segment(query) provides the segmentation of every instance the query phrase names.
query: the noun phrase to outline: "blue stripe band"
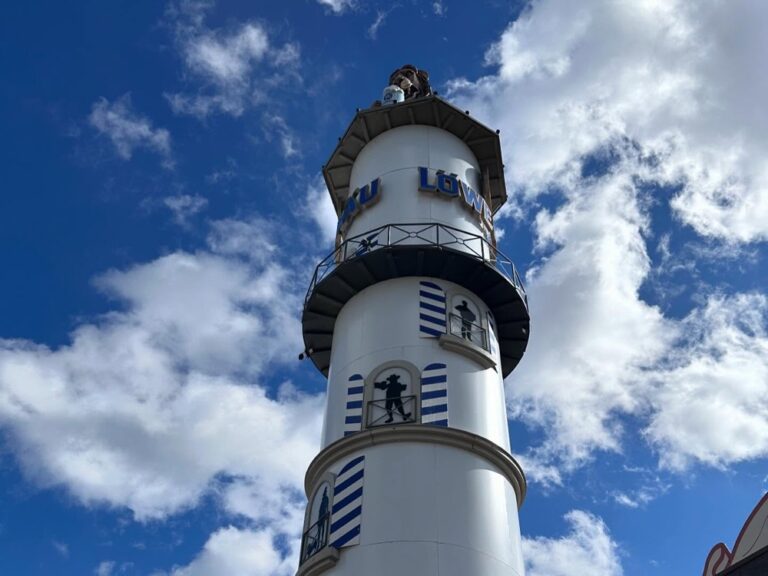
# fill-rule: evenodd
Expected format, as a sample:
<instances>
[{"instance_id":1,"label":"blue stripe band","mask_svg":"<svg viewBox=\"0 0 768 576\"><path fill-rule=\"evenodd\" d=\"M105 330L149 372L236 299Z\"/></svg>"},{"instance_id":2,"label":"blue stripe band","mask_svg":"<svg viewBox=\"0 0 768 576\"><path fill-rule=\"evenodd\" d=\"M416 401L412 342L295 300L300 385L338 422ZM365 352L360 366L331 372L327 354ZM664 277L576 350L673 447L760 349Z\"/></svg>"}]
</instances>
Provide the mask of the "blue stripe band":
<instances>
[{"instance_id":1,"label":"blue stripe band","mask_svg":"<svg viewBox=\"0 0 768 576\"><path fill-rule=\"evenodd\" d=\"M447 404L438 405L427 407L422 407L422 415L435 414L447 411Z\"/></svg>"},{"instance_id":2,"label":"blue stripe band","mask_svg":"<svg viewBox=\"0 0 768 576\"><path fill-rule=\"evenodd\" d=\"M426 321L442 326L446 326L446 322L444 318L439 318L427 315L428 314L423 314L420 314L420 319Z\"/></svg>"},{"instance_id":3,"label":"blue stripe band","mask_svg":"<svg viewBox=\"0 0 768 576\"><path fill-rule=\"evenodd\" d=\"M359 506L335 522L331 526L331 532L336 532L340 528L361 515L362 506Z\"/></svg>"},{"instance_id":4,"label":"blue stripe band","mask_svg":"<svg viewBox=\"0 0 768 576\"><path fill-rule=\"evenodd\" d=\"M419 327L421 332L429 334L433 336L439 336L445 333L444 331L440 331L432 328L427 327L423 325Z\"/></svg>"},{"instance_id":5,"label":"blue stripe band","mask_svg":"<svg viewBox=\"0 0 768 576\"><path fill-rule=\"evenodd\" d=\"M345 424L350 424L361 423L362 419L363 418L360 415L356 416L347 416L345 419Z\"/></svg>"},{"instance_id":6,"label":"blue stripe band","mask_svg":"<svg viewBox=\"0 0 768 576\"><path fill-rule=\"evenodd\" d=\"M422 385L429 384L434 384L447 382L447 375L441 375L439 376L434 376L422 377L421 382Z\"/></svg>"},{"instance_id":7,"label":"blue stripe band","mask_svg":"<svg viewBox=\"0 0 768 576\"><path fill-rule=\"evenodd\" d=\"M349 541L360 534L360 527L361 526L357 525L348 532L334 541L331 545L336 548L339 548L343 546Z\"/></svg>"},{"instance_id":8,"label":"blue stripe band","mask_svg":"<svg viewBox=\"0 0 768 576\"><path fill-rule=\"evenodd\" d=\"M363 376L359 374L355 374L349 377L349 381L352 381L363 380Z\"/></svg>"},{"instance_id":9,"label":"blue stripe band","mask_svg":"<svg viewBox=\"0 0 768 576\"><path fill-rule=\"evenodd\" d=\"M343 467L339 473L339 475L341 475L360 463L364 460L365 456L360 456L352 460Z\"/></svg>"},{"instance_id":10,"label":"blue stripe band","mask_svg":"<svg viewBox=\"0 0 768 576\"><path fill-rule=\"evenodd\" d=\"M431 425L448 427L448 423L447 419L442 419L444 420L440 420L432 422L427 423L427 424Z\"/></svg>"},{"instance_id":11,"label":"blue stripe band","mask_svg":"<svg viewBox=\"0 0 768 576\"><path fill-rule=\"evenodd\" d=\"M358 401L348 401L346 405L346 409L362 408L362 401L360 400Z\"/></svg>"},{"instance_id":12,"label":"blue stripe band","mask_svg":"<svg viewBox=\"0 0 768 576\"><path fill-rule=\"evenodd\" d=\"M347 391L349 395L350 394L362 394L364 390L364 386L358 386L354 387L349 387Z\"/></svg>"},{"instance_id":13,"label":"blue stripe band","mask_svg":"<svg viewBox=\"0 0 768 576\"><path fill-rule=\"evenodd\" d=\"M446 312L446 308L428 303L426 302L420 302L420 308L432 311L443 314L447 313Z\"/></svg>"},{"instance_id":14,"label":"blue stripe band","mask_svg":"<svg viewBox=\"0 0 768 576\"><path fill-rule=\"evenodd\" d=\"M335 514L356 499L362 496L363 492L362 485L361 487L349 494L349 495L338 502L334 502L332 509L332 513Z\"/></svg>"},{"instance_id":15,"label":"blue stripe band","mask_svg":"<svg viewBox=\"0 0 768 576\"><path fill-rule=\"evenodd\" d=\"M339 493L353 484L359 480L364 477L364 472L361 468L361 470L351 476L334 487L334 493Z\"/></svg>"},{"instance_id":16,"label":"blue stripe band","mask_svg":"<svg viewBox=\"0 0 768 576\"><path fill-rule=\"evenodd\" d=\"M447 390L444 389L440 390L428 391L422 393L422 400L424 400L443 397L447 397Z\"/></svg>"},{"instance_id":17,"label":"blue stripe band","mask_svg":"<svg viewBox=\"0 0 768 576\"><path fill-rule=\"evenodd\" d=\"M442 288L438 285L434 283L427 281L420 281L420 285L438 290L442 290Z\"/></svg>"},{"instance_id":18,"label":"blue stripe band","mask_svg":"<svg viewBox=\"0 0 768 576\"><path fill-rule=\"evenodd\" d=\"M420 291L420 296L426 298L440 302L441 302L445 303L446 299L444 295L443 296L432 294L428 292L422 291Z\"/></svg>"},{"instance_id":19,"label":"blue stripe band","mask_svg":"<svg viewBox=\"0 0 768 576\"><path fill-rule=\"evenodd\" d=\"M446 364L440 363L432 363L425 367L424 371L426 372L429 371L437 369L442 369L446 368Z\"/></svg>"}]
</instances>

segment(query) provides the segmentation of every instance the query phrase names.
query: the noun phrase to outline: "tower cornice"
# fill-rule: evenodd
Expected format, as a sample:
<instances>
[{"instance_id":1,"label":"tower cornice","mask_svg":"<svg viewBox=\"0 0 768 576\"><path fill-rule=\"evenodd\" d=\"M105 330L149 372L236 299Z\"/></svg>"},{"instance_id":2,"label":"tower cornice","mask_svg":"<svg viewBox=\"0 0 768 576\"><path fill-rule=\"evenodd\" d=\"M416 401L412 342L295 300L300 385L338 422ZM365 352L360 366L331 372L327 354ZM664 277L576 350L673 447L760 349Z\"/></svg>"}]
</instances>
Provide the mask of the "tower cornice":
<instances>
[{"instance_id":1,"label":"tower cornice","mask_svg":"<svg viewBox=\"0 0 768 576\"><path fill-rule=\"evenodd\" d=\"M419 424L403 424L405 425L371 428L343 438L329 445L318 454L310 464L305 477L305 489L307 496L311 496L313 488L332 464L350 455L375 445L406 442L448 446L468 451L481 456L497 468L511 484L517 497L518 507L522 506L527 490L527 482L521 467L511 454L493 442L483 437L460 429L438 427Z\"/></svg>"}]
</instances>

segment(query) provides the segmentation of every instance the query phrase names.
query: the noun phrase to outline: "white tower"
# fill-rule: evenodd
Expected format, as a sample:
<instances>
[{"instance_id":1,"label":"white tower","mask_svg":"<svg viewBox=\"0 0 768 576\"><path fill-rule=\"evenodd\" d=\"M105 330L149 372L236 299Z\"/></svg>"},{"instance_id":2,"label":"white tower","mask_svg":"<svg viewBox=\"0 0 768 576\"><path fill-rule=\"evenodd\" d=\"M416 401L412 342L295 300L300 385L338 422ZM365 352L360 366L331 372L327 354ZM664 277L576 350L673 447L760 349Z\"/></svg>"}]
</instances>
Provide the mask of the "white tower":
<instances>
[{"instance_id":1,"label":"white tower","mask_svg":"<svg viewBox=\"0 0 768 576\"><path fill-rule=\"evenodd\" d=\"M527 491L523 471L511 455L502 382L520 360L527 345L529 322L526 295L511 261L496 249L492 216L506 200L499 135L431 93L424 73L406 65L389 80L405 88L405 97L388 88L389 103L358 112L324 168L325 180L340 219L336 250L318 265L305 301L302 324L307 355L329 381L321 451L308 468L305 485L308 501L298 576L322 575L343 576L523 576L518 510Z\"/></svg>"}]
</instances>

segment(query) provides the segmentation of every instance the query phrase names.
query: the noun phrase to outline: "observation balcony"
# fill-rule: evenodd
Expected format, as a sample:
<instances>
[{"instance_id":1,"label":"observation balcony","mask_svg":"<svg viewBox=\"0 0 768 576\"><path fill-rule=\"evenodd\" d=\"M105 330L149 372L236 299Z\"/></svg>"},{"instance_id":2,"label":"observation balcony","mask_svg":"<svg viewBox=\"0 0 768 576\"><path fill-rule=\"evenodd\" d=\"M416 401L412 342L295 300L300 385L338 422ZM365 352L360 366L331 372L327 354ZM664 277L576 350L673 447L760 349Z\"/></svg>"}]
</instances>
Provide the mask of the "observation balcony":
<instances>
[{"instance_id":1,"label":"observation balcony","mask_svg":"<svg viewBox=\"0 0 768 576\"><path fill-rule=\"evenodd\" d=\"M302 319L305 348L316 367L327 377L330 363L333 332L336 319L344 304L365 288L382 281L401 277L416 276L439 278L461 285L481 298L494 314L504 377L510 373L521 359L527 345L529 333L529 317L527 299L522 283L513 262L482 236L439 223L387 224L349 238L323 259L316 268L305 299ZM488 348L487 334L484 349Z\"/></svg>"},{"instance_id":2,"label":"observation balcony","mask_svg":"<svg viewBox=\"0 0 768 576\"><path fill-rule=\"evenodd\" d=\"M330 526L330 514L326 513L316 522L305 531L302 537L300 564L302 564L307 560L319 552L327 546Z\"/></svg>"},{"instance_id":3,"label":"observation balcony","mask_svg":"<svg viewBox=\"0 0 768 576\"><path fill-rule=\"evenodd\" d=\"M486 351L490 351L490 349L487 332L483 327L475 323L467 321L457 314L451 313L449 317L448 329L449 333L466 340L480 347Z\"/></svg>"}]
</instances>

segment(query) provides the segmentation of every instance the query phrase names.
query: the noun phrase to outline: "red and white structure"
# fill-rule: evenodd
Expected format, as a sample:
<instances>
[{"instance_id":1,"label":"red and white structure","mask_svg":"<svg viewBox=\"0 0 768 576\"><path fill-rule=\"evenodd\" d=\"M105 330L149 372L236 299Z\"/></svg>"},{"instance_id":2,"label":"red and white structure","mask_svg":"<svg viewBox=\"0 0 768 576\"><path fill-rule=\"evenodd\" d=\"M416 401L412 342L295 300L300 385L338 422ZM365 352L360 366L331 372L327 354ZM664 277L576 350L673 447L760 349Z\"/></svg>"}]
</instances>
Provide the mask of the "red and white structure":
<instances>
[{"instance_id":1,"label":"red and white structure","mask_svg":"<svg viewBox=\"0 0 768 576\"><path fill-rule=\"evenodd\" d=\"M768 576L768 492L762 498L755 507L742 528L731 551L721 542L712 547L706 559L703 576Z\"/></svg>"}]
</instances>

